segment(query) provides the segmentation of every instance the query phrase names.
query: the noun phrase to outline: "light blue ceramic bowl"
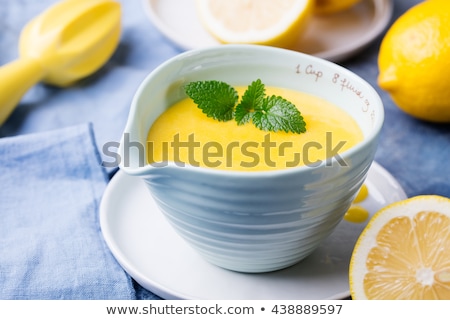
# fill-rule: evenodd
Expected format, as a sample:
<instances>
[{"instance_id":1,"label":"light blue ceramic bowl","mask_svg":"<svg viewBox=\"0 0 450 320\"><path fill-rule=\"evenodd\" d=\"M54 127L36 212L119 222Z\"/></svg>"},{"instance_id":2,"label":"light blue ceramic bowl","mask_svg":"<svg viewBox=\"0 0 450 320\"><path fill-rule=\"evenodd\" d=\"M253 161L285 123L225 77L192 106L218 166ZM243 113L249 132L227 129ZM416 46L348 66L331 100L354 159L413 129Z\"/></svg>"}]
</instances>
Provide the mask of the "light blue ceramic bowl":
<instances>
[{"instance_id":1,"label":"light blue ceramic bowl","mask_svg":"<svg viewBox=\"0 0 450 320\"><path fill-rule=\"evenodd\" d=\"M223 45L216 47L186 52L167 61L154 70L143 82L134 98L120 147L121 169L128 174L141 176L165 216L178 233L208 261L223 268L243 272L266 272L285 268L297 263L310 254L334 229L341 220L363 182L374 157L377 145L377 140L384 118L383 105L376 91L365 81L351 72L333 63L300 53L271 47L247 45ZM234 85L247 85L258 78L268 86L285 87L316 95L330 101L350 113L360 126L365 136L364 141L347 151L313 167L306 166L274 171L254 172L239 172L187 166L171 163L160 167L144 164L146 140L148 131L154 121L168 106L185 97L183 86L191 81L206 80L221 80Z\"/></svg>"}]
</instances>

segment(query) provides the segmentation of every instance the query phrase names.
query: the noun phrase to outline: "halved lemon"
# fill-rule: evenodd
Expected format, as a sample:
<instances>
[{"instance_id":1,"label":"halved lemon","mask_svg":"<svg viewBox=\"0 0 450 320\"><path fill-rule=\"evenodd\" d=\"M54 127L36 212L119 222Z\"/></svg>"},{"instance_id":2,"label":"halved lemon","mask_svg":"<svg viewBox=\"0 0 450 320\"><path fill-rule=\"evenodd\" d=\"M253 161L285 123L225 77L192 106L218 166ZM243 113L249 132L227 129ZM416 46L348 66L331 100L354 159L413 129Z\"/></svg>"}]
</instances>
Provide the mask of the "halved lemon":
<instances>
[{"instance_id":1,"label":"halved lemon","mask_svg":"<svg viewBox=\"0 0 450 320\"><path fill-rule=\"evenodd\" d=\"M196 4L199 17L205 28L219 41L223 43L239 43L258 44L275 46L287 48L292 48L299 40L303 31L306 29L307 23L312 15L314 0L279 0L275 1L271 0L196 0Z\"/></svg>"},{"instance_id":2,"label":"halved lemon","mask_svg":"<svg viewBox=\"0 0 450 320\"><path fill-rule=\"evenodd\" d=\"M432 195L424 195L397 202L382 209L375 214L361 234L356 244L351 258L349 275L350 287L350 292L353 299L387 299L391 300L450 299L450 199L444 197Z\"/></svg>"}]
</instances>

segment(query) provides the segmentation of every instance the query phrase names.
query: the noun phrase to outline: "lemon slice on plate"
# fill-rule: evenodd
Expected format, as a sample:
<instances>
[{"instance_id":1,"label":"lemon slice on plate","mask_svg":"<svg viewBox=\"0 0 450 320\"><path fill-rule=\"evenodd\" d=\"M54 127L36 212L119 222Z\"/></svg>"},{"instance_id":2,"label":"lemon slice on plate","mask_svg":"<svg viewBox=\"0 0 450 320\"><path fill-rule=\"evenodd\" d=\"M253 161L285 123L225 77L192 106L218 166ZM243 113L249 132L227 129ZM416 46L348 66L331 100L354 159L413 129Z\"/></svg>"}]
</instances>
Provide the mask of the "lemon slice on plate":
<instances>
[{"instance_id":1,"label":"lemon slice on plate","mask_svg":"<svg viewBox=\"0 0 450 320\"><path fill-rule=\"evenodd\" d=\"M293 47L299 40L299 38L307 26L309 19L312 15L314 0L279 0L275 1L271 0L196 0L196 5L199 18L206 30L219 41L222 43L244 43L268 45L289 48Z\"/></svg>"},{"instance_id":2,"label":"lemon slice on plate","mask_svg":"<svg viewBox=\"0 0 450 320\"><path fill-rule=\"evenodd\" d=\"M350 292L353 299L387 299L391 300L444 299L450 299L450 199L444 197L431 195L424 195L397 202L387 206L376 213L361 234L356 244L351 258L349 278L350 284Z\"/></svg>"}]
</instances>

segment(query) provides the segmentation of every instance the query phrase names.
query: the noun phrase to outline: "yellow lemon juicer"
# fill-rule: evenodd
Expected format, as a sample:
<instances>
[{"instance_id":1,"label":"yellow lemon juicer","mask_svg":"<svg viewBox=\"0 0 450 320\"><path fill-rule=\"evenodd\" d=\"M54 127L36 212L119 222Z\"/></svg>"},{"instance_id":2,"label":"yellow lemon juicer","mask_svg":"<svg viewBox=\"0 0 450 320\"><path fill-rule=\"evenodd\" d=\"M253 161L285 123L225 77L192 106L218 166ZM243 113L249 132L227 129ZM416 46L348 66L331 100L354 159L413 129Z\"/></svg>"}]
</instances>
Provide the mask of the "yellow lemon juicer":
<instances>
[{"instance_id":1,"label":"yellow lemon juicer","mask_svg":"<svg viewBox=\"0 0 450 320\"><path fill-rule=\"evenodd\" d=\"M78 80L91 74L97 70L109 59L119 43L121 28L121 8L119 3L111 0L65 0L54 5L28 23L21 32L19 43L19 59L0 67L0 125L4 123L24 94L39 81L65 88Z\"/></svg>"}]
</instances>

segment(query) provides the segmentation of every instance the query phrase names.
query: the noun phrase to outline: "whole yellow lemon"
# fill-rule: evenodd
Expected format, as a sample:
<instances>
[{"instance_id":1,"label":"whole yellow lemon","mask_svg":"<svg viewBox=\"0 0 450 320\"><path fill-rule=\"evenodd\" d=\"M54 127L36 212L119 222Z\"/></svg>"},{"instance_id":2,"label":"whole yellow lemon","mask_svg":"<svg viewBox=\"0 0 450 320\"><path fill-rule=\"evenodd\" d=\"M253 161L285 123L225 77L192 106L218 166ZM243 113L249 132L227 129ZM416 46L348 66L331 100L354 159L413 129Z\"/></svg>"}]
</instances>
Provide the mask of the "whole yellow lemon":
<instances>
[{"instance_id":1,"label":"whole yellow lemon","mask_svg":"<svg viewBox=\"0 0 450 320\"><path fill-rule=\"evenodd\" d=\"M392 99L401 110L419 119L435 122L450 122L450 0L433 0L420 3L411 8L398 18L390 28L383 39L380 48L378 60L379 72L378 83L381 88L389 93Z\"/></svg>"}]
</instances>

